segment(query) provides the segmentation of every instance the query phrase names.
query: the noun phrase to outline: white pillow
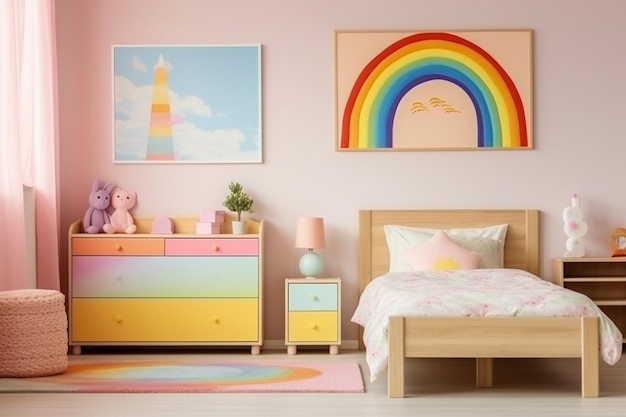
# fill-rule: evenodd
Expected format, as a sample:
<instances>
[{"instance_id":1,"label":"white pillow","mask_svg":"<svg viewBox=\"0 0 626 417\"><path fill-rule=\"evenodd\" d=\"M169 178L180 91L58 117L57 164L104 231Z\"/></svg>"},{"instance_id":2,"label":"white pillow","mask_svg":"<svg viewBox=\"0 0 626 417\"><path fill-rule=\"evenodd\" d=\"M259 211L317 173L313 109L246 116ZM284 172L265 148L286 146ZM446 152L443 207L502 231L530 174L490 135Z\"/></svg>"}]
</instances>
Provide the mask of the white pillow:
<instances>
[{"instance_id":1,"label":"white pillow","mask_svg":"<svg viewBox=\"0 0 626 417\"><path fill-rule=\"evenodd\" d=\"M504 264L504 245L508 224L501 224L479 228L469 228L441 229L457 244L465 248L482 254L482 258L478 266L480 268L502 268ZM393 225L385 225L384 229L390 256L390 265L389 272L405 272L414 270L407 259L407 252L422 245L432 238L439 229L421 228Z\"/></svg>"}]
</instances>

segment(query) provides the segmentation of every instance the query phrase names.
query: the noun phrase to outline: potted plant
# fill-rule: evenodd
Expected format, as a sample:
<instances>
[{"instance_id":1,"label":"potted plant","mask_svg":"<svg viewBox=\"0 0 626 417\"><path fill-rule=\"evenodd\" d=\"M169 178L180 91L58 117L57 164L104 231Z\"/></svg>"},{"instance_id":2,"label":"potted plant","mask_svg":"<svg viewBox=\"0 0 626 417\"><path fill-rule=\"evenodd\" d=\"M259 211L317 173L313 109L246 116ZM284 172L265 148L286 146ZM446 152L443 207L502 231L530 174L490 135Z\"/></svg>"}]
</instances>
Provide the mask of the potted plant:
<instances>
[{"instance_id":1,"label":"potted plant","mask_svg":"<svg viewBox=\"0 0 626 417\"><path fill-rule=\"evenodd\" d=\"M238 183L232 181L229 185L230 194L226 198L222 204L229 210L237 214L237 220L232 222L232 228L233 234L243 234L245 231L245 222L241 220L241 212L253 212L252 208L254 201L247 193L243 192L243 187Z\"/></svg>"}]
</instances>

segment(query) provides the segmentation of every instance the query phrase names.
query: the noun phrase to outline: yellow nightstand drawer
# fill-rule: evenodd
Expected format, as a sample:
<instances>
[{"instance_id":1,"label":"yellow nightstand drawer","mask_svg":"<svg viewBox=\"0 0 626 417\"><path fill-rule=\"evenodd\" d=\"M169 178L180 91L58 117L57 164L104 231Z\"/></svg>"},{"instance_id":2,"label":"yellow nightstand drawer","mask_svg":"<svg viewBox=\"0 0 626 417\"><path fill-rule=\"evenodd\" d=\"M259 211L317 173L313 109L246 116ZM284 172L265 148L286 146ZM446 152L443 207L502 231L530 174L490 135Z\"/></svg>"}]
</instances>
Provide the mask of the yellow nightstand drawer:
<instances>
[{"instance_id":1,"label":"yellow nightstand drawer","mask_svg":"<svg viewBox=\"0 0 626 417\"><path fill-rule=\"evenodd\" d=\"M288 312L288 342L336 342L339 340L338 331L338 312Z\"/></svg>"},{"instance_id":2,"label":"yellow nightstand drawer","mask_svg":"<svg viewBox=\"0 0 626 417\"><path fill-rule=\"evenodd\" d=\"M258 325L258 299L81 299L73 298L72 305L71 339L75 342L114 342L127 343L150 342L243 342L258 341L259 336Z\"/></svg>"}]
</instances>

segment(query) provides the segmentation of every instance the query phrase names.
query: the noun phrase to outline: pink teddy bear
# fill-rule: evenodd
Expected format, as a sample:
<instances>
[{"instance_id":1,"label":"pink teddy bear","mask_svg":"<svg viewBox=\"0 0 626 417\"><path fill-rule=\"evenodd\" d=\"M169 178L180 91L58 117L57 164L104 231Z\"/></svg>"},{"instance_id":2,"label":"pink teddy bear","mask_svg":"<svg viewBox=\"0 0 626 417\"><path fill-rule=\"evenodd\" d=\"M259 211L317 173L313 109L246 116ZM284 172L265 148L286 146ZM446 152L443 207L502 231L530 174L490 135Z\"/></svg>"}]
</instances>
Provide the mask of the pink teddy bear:
<instances>
[{"instance_id":1,"label":"pink teddy bear","mask_svg":"<svg viewBox=\"0 0 626 417\"><path fill-rule=\"evenodd\" d=\"M129 210L135 206L136 202L136 193L130 191L126 191L116 187L111 194L111 205L114 209L113 213L110 216L110 224L104 224L104 231L109 234L118 233L125 233L130 234L135 233L137 229L132 216Z\"/></svg>"}]
</instances>

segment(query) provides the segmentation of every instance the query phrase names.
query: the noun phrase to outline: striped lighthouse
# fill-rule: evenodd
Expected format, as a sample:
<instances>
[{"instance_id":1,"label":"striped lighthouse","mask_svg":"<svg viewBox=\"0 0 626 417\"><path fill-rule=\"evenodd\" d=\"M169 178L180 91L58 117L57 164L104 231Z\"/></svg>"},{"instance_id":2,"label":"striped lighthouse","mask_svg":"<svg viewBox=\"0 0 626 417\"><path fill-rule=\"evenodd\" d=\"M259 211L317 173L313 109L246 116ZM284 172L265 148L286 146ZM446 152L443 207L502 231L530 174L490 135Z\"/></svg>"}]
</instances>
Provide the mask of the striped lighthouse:
<instances>
[{"instance_id":1,"label":"striped lighthouse","mask_svg":"<svg viewBox=\"0 0 626 417\"><path fill-rule=\"evenodd\" d=\"M152 98L147 150L146 160L174 160L175 157L173 145L172 128L168 87L168 83L167 72L163 57L161 54L155 69Z\"/></svg>"}]
</instances>

